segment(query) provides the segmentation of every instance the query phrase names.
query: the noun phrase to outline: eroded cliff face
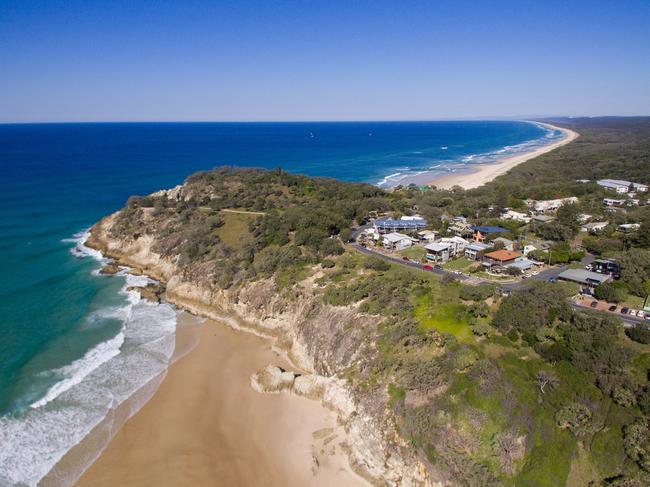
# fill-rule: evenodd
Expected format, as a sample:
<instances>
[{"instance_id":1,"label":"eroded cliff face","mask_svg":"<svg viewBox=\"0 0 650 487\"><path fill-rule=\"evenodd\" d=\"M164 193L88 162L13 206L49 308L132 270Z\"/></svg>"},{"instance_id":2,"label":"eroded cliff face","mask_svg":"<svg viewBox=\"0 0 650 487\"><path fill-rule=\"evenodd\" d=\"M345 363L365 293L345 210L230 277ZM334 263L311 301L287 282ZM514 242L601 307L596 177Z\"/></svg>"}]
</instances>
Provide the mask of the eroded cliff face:
<instances>
[{"instance_id":1,"label":"eroded cliff face","mask_svg":"<svg viewBox=\"0 0 650 487\"><path fill-rule=\"evenodd\" d=\"M92 228L87 244L119 262L166 283L165 299L190 312L225 322L231 326L271 338L279 352L286 354L296 368L296 372L286 372L272 366L252 377L252 385L261 392L288 391L318 400L336 412L348 435L349 459L353 468L375 485L424 486L454 485L451 481L435 478L431 468L427 469L395 429L392 414L387 406L388 396L384 387L359 389L344 378L350 367L362 361L372 360L375 349L376 328L380 318L365 315L352 307L336 307L323 304L320 298L309 292L309 283L302 283L299 292L278 293L273 280L257 280L226 291L205 281L200 272L179 268L174 261L162 257L152 250L156 239L146 234L115 238L110 231L116 220L117 213L103 219Z\"/></svg>"}]
</instances>

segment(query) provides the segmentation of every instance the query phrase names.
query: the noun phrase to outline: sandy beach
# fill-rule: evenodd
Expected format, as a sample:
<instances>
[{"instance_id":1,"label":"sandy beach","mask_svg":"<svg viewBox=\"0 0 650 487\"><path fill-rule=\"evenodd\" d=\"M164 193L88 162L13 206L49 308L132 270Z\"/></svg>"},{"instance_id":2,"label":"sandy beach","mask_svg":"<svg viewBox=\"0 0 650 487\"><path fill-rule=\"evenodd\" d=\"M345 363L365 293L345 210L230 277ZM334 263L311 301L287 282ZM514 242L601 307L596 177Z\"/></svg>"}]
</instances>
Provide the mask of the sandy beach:
<instances>
[{"instance_id":1,"label":"sandy beach","mask_svg":"<svg viewBox=\"0 0 650 487\"><path fill-rule=\"evenodd\" d=\"M88 469L77 483L78 487L211 486L368 486L366 482L351 471L341 444L345 437L342 427L337 426L335 415L317 402L287 394L260 394L251 389L249 381L251 374L270 364L287 366L284 360L272 351L268 341L256 336L236 331L220 323L208 321L197 329L201 339L195 349L173 365L156 394L117 434L96 462ZM189 315L182 315L182 320L197 320ZM180 332L178 340L188 340Z\"/></svg>"},{"instance_id":2,"label":"sandy beach","mask_svg":"<svg viewBox=\"0 0 650 487\"><path fill-rule=\"evenodd\" d=\"M579 134L572 130L543 123L540 124L552 129L561 131L566 135L563 139L551 144L544 146L532 151L505 158L496 163L481 165L476 165L471 168L471 172L465 172L437 177L427 182L428 185L435 186L441 189L448 189L454 186L458 186L468 189L476 188L486 183L507 172L516 166L524 162L539 156L571 142L577 138Z\"/></svg>"}]
</instances>

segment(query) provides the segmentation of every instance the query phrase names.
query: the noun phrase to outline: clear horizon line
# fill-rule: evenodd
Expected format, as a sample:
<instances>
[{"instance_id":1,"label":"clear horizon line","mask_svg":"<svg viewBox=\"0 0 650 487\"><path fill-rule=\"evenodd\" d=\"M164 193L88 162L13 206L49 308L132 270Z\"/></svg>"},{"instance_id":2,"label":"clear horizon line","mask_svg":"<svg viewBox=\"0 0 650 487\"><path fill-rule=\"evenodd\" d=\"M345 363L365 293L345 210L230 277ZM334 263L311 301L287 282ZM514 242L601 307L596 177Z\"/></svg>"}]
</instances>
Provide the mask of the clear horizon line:
<instances>
[{"instance_id":1,"label":"clear horizon line","mask_svg":"<svg viewBox=\"0 0 650 487\"><path fill-rule=\"evenodd\" d=\"M527 116L487 116L465 117L434 118L390 119L328 119L262 120L150 120L145 119L139 120L96 120L44 121L0 121L0 125L39 125L70 124L160 124L205 123L239 123L243 124L252 123L327 123L380 123L403 122L436 122L459 121L530 121L558 119L601 118L648 118L650 115L529 115Z\"/></svg>"}]
</instances>

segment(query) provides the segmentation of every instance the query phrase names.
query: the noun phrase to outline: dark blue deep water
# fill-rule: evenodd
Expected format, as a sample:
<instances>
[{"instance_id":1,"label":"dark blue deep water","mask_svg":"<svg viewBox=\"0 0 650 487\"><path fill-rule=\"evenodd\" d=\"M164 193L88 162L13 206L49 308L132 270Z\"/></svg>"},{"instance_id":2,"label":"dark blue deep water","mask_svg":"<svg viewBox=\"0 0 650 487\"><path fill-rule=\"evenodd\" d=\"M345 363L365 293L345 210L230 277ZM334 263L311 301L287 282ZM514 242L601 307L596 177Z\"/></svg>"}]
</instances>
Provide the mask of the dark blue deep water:
<instances>
[{"instance_id":1,"label":"dark blue deep water","mask_svg":"<svg viewBox=\"0 0 650 487\"><path fill-rule=\"evenodd\" d=\"M499 121L471 122L351 123L189 123L0 125L0 256L3 277L0 281L0 486L24 481L33 485L67 448L85 434L84 423L98 420L87 411L104 411L130 391L109 373L132 376L135 384L146 365L140 354L130 362L125 358L144 341L127 323L154 323L160 336L173 333L173 316L169 309L143 306L122 291L126 277L107 278L91 273L100 266L96 259L74 256L75 236L103 216L120 208L131 194L144 194L181 183L190 173L223 165L235 165L273 168L352 181L364 181L388 186L424 171L443 172L463 168L466 163L483 163L557 139L562 134L531 123ZM108 390L124 386L122 395ZM58 437L60 430L66 432L66 441ZM30 434L21 435L28 424Z\"/></svg>"}]
</instances>

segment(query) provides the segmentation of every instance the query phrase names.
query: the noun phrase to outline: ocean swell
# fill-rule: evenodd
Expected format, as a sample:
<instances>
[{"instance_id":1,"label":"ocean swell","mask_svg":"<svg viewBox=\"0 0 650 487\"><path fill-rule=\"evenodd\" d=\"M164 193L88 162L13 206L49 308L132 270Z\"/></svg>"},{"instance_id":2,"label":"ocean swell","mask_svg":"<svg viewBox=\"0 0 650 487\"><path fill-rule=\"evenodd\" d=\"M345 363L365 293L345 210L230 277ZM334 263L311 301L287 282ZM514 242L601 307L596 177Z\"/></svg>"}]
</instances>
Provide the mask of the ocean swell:
<instances>
[{"instance_id":1,"label":"ocean swell","mask_svg":"<svg viewBox=\"0 0 650 487\"><path fill-rule=\"evenodd\" d=\"M46 372L59 380L25 411L11 416L0 417L0 486L67 486L73 484L96 458L125 421L142 407L153 394L164 377L167 369L174 356L176 324L178 311L168 303L157 304L142 300L138 292L127 288L142 287L153 281L145 276L135 276L122 272L115 278L124 279L124 284L120 292L124 297L124 306L96 310L97 316L89 316L88 320L109 318L119 318L123 324L117 335L92 347L80 358L63 367ZM77 257L90 257L105 263L102 254L83 245L90 233L84 232L75 236L72 252Z\"/></svg>"}]
</instances>

